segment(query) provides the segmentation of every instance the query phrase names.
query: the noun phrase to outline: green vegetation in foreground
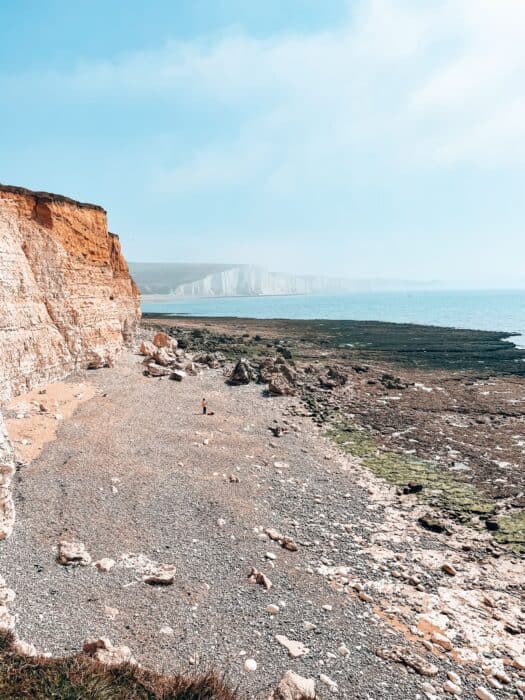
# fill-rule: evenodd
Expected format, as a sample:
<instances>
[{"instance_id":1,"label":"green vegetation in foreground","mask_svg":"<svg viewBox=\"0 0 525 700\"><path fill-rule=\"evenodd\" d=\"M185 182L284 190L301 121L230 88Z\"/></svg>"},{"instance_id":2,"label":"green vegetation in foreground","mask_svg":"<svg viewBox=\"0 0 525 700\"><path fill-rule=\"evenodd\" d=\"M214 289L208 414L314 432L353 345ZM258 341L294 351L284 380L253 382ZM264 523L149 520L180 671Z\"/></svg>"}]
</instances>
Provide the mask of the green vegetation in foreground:
<instances>
[{"instance_id":1,"label":"green vegetation in foreground","mask_svg":"<svg viewBox=\"0 0 525 700\"><path fill-rule=\"evenodd\" d=\"M421 500L447 511L462 522L469 522L473 516L487 517L494 514L495 506L480 490L469 484L457 480L439 465L430 461L420 460L396 452L380 450L369 433L354 426L339 426L328 431L328 436L350 454L361 459L363 464L378 476L397 486L404 486L411 482L423 485L423 490L417 495ZM525 553L525 511L520 511L512 515L497 517L499 529L491 533L498 543L507 545L517 553Z\"/></svg>"},{"instance_id":2,"label":"green vegetation in foreground","mask_svg":"<svg viewBox=\"0 0 525 700\"><path fill-rule=\"evenodd\" d=\"M0 700L19 700L24 697L33 700L130 700L238 700L237 694L227 688L220 679L212 674L193 677L183 676L162 676L128 664L114 668L109 668L81 654L64 658L26 657L15 653L12 649L12 636L4 633L0 638Z\"/></svg>"},{"instance_id":3,"label":"green vegetation in foreground","mask_svg":"<svg viewBox=\"0 0 525 700\"><path fill-rule=\"evenodd\" d=\"M443 508L462 520L477 515L488 516L494 512L494 507L484 494L471 485L455 479L440 466L429 461L419 460L412 457L391 451L380 450L371 436L366 431L353 427L340 426L329 431L329 436L346 451L362 460L363 464L377 475L397 486L404 486L411 482L423 485L423 490L417 495L430 504Z\"/></svg>"}]
</instances>

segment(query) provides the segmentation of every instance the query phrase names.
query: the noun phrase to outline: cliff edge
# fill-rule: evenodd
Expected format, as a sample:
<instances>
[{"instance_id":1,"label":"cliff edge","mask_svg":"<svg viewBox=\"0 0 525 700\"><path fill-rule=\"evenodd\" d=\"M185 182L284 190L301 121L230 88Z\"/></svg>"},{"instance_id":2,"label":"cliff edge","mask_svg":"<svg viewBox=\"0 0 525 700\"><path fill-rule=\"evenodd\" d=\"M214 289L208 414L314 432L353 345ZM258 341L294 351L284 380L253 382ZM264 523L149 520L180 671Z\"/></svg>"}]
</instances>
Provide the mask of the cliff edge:
<instances>
[{"instance_id":1,"label":"cliff edge","mask_svg":"<svg viewBox=\"0 0 525 700\"><path fill-rule=\"evenodd\" d=\"M62 378L75 369L111 365L122 348L131 342L140 315L138 291L122 255L118 237L108 232L106 213L101 207L80 203L65 197L0 184L0 402L40 384ZM10 484L14 469L14 461L0 415L0 540L12 532L14 512L10 491Z\"/></svg>"},{"instance_id":2,"label":"cliff edge","mask_svg":"<svg viewBox=\"0 0 525 700\"><path fill-rule=\"evenodd\" d=\"M97 367L111 364L122 347L130 342L140 315L138 289L131 278L120 248L118 237L108 232L106 213L101 207L82 203L57 195L0 185L0 401L40 383L57 379L80 367Z\"/></svg>"}]
</instances>

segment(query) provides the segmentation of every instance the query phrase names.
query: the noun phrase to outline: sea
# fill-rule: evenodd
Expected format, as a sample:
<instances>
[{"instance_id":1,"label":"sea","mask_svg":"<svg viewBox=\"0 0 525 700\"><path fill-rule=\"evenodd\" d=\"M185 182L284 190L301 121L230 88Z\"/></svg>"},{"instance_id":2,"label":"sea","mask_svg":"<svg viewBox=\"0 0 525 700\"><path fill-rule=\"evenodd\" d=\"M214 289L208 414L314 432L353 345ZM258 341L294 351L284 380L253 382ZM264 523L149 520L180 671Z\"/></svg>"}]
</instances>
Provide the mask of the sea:
<instances>
[{"instance_id":1,"label":"sea","mask_svg":"<svg viewBox=\"0 0 525 700\"><path fill-rule=\"evenodd\" d=\"M151 301L144 297L142 305L143 312L163 313L192 316L298 319L367 320L407 323L471 329L510 332L518 335L510 339L518 347L525 348L525 290L426 290L420 291L361 292L332 295L299 295L244 297L213 297L209 298L177 297L169 301Z\"/></svg>"}]
</instances>

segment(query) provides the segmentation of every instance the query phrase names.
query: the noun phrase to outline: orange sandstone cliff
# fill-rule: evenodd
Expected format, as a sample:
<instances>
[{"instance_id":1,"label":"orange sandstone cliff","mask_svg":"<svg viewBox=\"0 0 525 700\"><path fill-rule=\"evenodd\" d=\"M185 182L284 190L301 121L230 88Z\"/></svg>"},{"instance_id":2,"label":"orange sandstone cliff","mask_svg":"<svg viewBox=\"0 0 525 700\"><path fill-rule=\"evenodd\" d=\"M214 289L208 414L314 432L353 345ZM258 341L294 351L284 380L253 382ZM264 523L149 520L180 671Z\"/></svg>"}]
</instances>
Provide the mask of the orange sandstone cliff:
<instances>
[{"instance_id":1,"label":"orange sandstone cliff","mask_svg":"<svg viewBox=\"0 0 525 700\"><path fill-rule=\"evenodd\" d=\"M101 207L76 202L65 197L0 185L0 400L44 382L60 378L79 367L97 367L112 364L122 347L131 341L139 316L138 290L130 276L117 236L108 232L106 213Z\"/></svg>"},{"instance_id":2,"label":"orange sandstone cliff","mask_svg":"<svg viewBox=\"0 0 525 700\"><path fill-rule=\"evenodd\" d=\"M118 237L108 232L106 213L101 207L76 202L66 197L0 185L0 402L42 383L62 378L75 369L111 365L122 348L131 342L140 315L138 289L131 278L120 248ZM0 415L0 540L11 533L14 517L14 511L10 493L10 484L14 469L14 461Z\"/></svg>"}]
</instances>

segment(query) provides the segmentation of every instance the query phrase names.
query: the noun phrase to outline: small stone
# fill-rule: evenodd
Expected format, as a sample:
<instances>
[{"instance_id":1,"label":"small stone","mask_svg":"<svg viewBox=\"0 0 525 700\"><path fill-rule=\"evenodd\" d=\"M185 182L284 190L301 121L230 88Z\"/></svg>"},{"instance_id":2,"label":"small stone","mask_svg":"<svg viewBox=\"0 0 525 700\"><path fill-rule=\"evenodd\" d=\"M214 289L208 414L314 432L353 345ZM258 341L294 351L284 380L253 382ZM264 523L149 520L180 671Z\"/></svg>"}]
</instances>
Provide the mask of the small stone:
<instances>
[{"instance_id":1,"label":"small stone","mask_svg":"<svg viewBox=\"0 0 525 700\"><path fill-rule=\"evenodd\" d=\"M175 567L171 565L165 565L156 571L146 575L143 578L144 583L154 586L167 586L173 584L176 571Z\"/></svg>"},{"instance_id":2,"label":"small stone","mask_svg":"<svg viewBox=\"0 0 525 700\"><path fill-rule=\"evenodd\" d=\"M329 604L326 604L322 606L322 609L328 612L332 611L333 610L333 606Z\"/></svg>"},{"instance_id":3,"label":"small stone","mask_svg":"<svg viewBox=\"0 0 525 700\"><path fill-rule=\"evenodd\" d=\"M462 690L460 686L456 684L449 680L447 680L443 685L443 690L448 693L452 695L461 695Z\"/></svg>"},{"instance_id":4,"label":"small stone","mask_svg":"<svg viewBox=\"0 0 525 700\"><path fill-rule=\"evenodd\" d=\"M280 610L279 606L274 604L271 604L266 607L266 612L267 612L272 615L276 615L279 611Z\"/></svg>"},{"instance_id":5,"label":"small stone","mask_svg":"<svg viewBox=\"0 0 525 700\"><path fill-rule=\"evenodd\" d=\"M267 528L266 527L265 532L270 539L274 541L278 541L282 539L283 537L281 533L277 530L274 528Z\"/></svg>"},{"instance_id":6,"label":"small stone","mask_svg":"<svg viewBox=\"0 0 525 700\"><path fill-rule=\"evenodd\" d=\"M503 670L497 669L493 671L493 675L497 680L506 685L511 683L511 679Z\"/></svg>"},{"instance_id":7,"label":"small stone","mask_svg":"<svg viewBox=\"0 0 525 700\"><path fill-rule=\"evenodd\" d=\"M245 671L249 672L253 672L256 671L257 667L257 662L252 658L247 658L244 663L244 667Z\"/></svg>"},{"instance_id":8,"label":"small stone","mask_svg":"<svg viewBox=\"0 0 525 700\"><path fill-rule=\"evenodd\" d=\"M443 572L451 576L455 576L457 572L456 571L454 567L450 564L448 563L444 563L441 568Z\"/></svg>"},{"instance_id":9,"label":"small stone","mask_svg":"<svg viewBox=\"0 0 525 700\"><path fill-rule=\"evenodd\" d=\"M91 639L84 642L83 647L83 652L88 656L92 657L105 666L119 666L126 663L136 665L137 662L132 657L130 649L127 646L115 647L108 638L101 638L99 639Z\"/></svg>"},{"instance_id":10,"label":"small stone","mask_svg":"<svg viewBox=\"0 0 525 700\"><path fill-rule=\"evenodd\" d=\"M359 599L364 602L372 603L374 598L364 591L359 591L358 594Z\"/></svg>"},{"instance_id":11,"label":"small stone","mask_svg":"<svg viewBox=\"0 0 525 700\"><path fill-rule=\"evenodd\" d=\"M59 542L57 560L61 565L68 566L88 566L91 562L91 557L87 551L84 544L80 542L74 542L63 541Z\"/></svg>"},{"instance_id":12,"label":"small stone","mask_svg":"<svg viewBox=\"0 0 525 700\"><path fill-rule=\"evenodd\" d=\"M298 550L298 546L297 545L293 540L292 538L286 536L285 538L284 536L281 542L281 546L285 549L289 551L294 552Z\"/></svg>"},{"instance_id":13,"label":"small stone","mask_svg":"<svg viewBox=\"0 0 525 700\"><path fill-rule=\"evenodd\" d=\"M316 629L317 627L315 624L307 621L306 620L303 624L303 628L307 631L312 631Z\"/></svg>"},{"instance_id":14,"label":"small stone","mask_svg":"<svg viewBox=\"0 0 525 700\"><path fill-rule=\"evenodd\" d=\"M337 683L325 674L320 674L319 678L321 682L329 687L332 691L336 691L337 689Z\"/></svg>"},{"instance_id":15,"label":"small stone","mask_svg":"<svg viewBox=\"0 0 525 700\"><path fill-rule=\"evenodd\" d=\"M218 528L219 527L223 527L226 525L226 521L224 518L220 518L216 520Z\"/></svg>"},{"instance_id":16,"label":"small stone","mask_svg":"<svg viewBox=\"0 0 525 700\"><path fill-rule=\"evenodd\" d=\"M248 576L248 580L252 583L256 583L264 587L267 591L271 589L273 585L269 578L264 574L260 572L254 567L252 567Z\"/></svg>"},{"instance_id":17,"label":"small stone","mask_svg":"<svg viewBox=\"0 0 525 700\"><path fill-rule=\"evenodd\" d=\"M116 561L110 558L103 558L95 562L95 567L101 572L107 572L111 570L115 565Z\"/></svg>"},{"instance_id":18,"label":"small stone","mask_svg":"<svg viewBox=\"0 0 525 700\"><path fill-rule=\"evenodd\" d=\"M513 666L516 668L520 670L525 670L525 656L517 656L513 661Z\"/></svg>"},{"instance_id":19,"label":"small stone","mask_svg":"<svg viewBox=\"0 0 525 700\"><path fill-rule=\"evenodd\" d=\"M174 633L174 631L172 627L168 626L164 626L160 628L160 633L166 635L173 635Z\"/></svg>"},{"instance_id":20,"label":"small stone","mask_svg":"<svg viewBox=\"0 0 525 700\"><path fill-rule=\"evenodd\" d=\"M239 483L240 481L240 480L238 476L233 474L230 474L229 477L229 482L232 483Z\"/></svg>"},{"instance_id":21,"label":"small stone","mask_svg":"<svg viewBox=\"0 0 525 700\"><path fill-rule=\"evenodd\" d=\"M266 552L265 554L265 558L272 561L276 559L276 554L272 552Z\"/></svg>"},{"instance_id":22,"label":"small stone","mask_svg":"<svg viewBox=\"0 0 525 700\"><path fill-rule=\"evenodd\" d=\"M460 685L461 685L461 680L460 676L456 673L450 670L447 674L448 679L455 684Z\"/></svg>"},{"instance_id":23,"label":"small stone","mask_svg":"<svg viewBox=\"0 0 525 700\"><path fill-rule=\"evenodd\" d=\"M284 635L276 635L276 640L283 646L288 650L289 655L293 658L297 658L307 654L309 650L302 642L289 639Z\"/></svg>"},{"instance_id":24,"label":"small stone","mask_svg":"<svg viewBox=\"0 0 525 700\"><path fill-rule=\"evenodd\" d=\"M453 645L450 639L444 635L439 633L434 633L431 638L431 641L435 644L448 651L452 650Z\"/></svg>"},{"instance_id":25,"label":"small stone","mask_svg":"<svg viewBox=\"0 0 525 700\"><path fill-rule=\"evenodd\" d=\"M489 691L483 687L482 686L478 686L475 690L476 697L480 700L496 700L495 696Z\"/></svg>"},{"instance_id":26,"label":"small stone","mask_svg":"<svg viewBox=\"0 0 525 700\"><path fill-rule=\"evenodd\" d=\"M338 654L342 657L346 657L350 655L350 651L347 646L344 643L339 646L337 650Z\"/></svg>"}]
</instances>

